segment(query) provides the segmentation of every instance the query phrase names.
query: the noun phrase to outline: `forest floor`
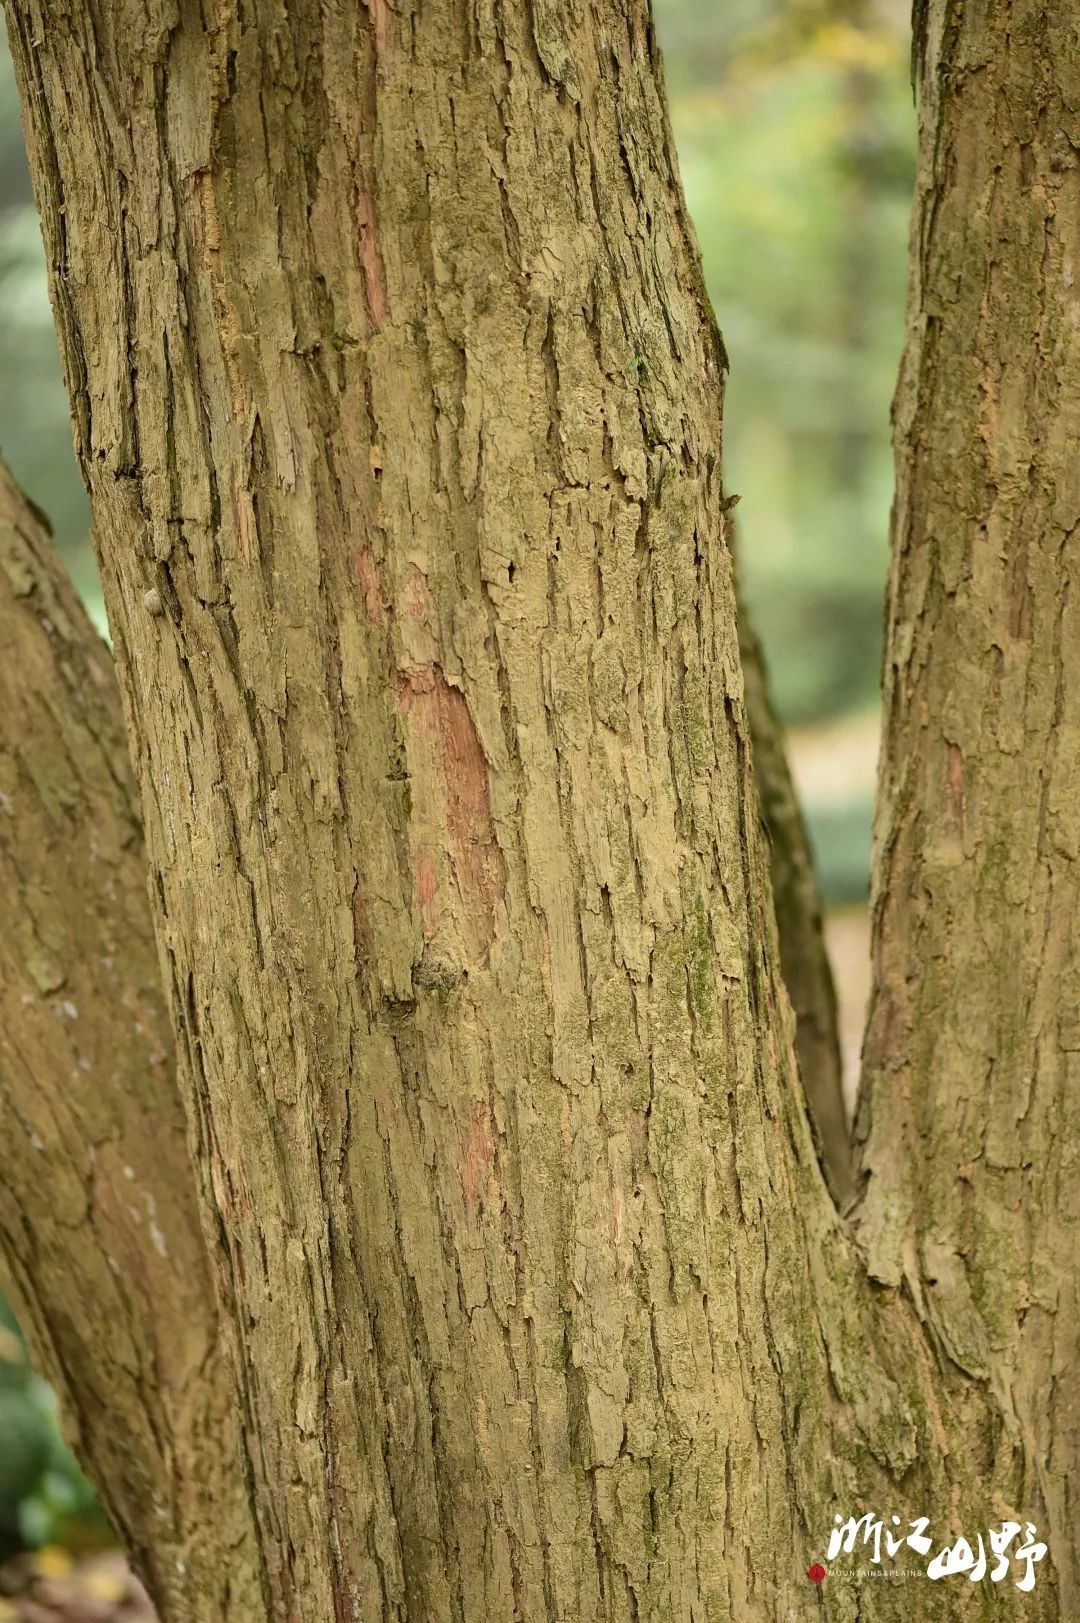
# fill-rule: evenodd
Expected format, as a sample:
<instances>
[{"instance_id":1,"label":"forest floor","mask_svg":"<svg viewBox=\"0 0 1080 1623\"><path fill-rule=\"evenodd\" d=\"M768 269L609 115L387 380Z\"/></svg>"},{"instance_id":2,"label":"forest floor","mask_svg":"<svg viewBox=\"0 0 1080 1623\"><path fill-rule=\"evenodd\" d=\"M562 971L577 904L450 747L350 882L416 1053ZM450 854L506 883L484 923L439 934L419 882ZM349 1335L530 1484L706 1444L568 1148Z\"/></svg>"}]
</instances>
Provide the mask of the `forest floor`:
<instances>
[{"instance_id":1,"label":"forest floor","mask_svg":"<svg viewBox=\"0 0 1080 1623\"><path fill-rule=\"evenodd\" d=\"M868 909L856 905L831 912L826 916L826 939L837 991L839 1030L842 1056L845 1103L850 1117L854 1110L858 1081L861 1044L870 988L870 932Z\"/></svg>"},{"instance_id":2,"label":"forest floor","mask_svg":"<svg viewBox=\"0 0 1080 1623\"><path fill-rule=\"evenodd\" d=\"M154 1623L155 1613L143 1588L118 1552L105 1551L79 1558L62 1549L50 1547L14 1558L0 1569L0 1623Z\"/></svg>"}]
</instances>

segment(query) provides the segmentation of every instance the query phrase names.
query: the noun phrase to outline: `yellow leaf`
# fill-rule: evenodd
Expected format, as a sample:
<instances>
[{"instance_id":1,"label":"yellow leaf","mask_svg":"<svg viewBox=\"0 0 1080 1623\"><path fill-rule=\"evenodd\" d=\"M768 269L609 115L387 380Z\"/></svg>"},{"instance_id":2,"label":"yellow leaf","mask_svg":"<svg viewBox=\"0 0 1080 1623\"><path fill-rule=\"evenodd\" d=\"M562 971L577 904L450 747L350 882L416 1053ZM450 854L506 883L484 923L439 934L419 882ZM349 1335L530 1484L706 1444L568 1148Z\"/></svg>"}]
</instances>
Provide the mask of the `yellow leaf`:
<instances>
[{"instance_id":1,"label":"yellow leaf","mask_svg":"<svg viewBox=\"0 0 1080 1623\"><path fill-rule=\"evenodd\" d=\"M80 1588L86 1597L110 1605L120 1602L128 1592L128 1581L125 1573L99 1568L87 1573L81 1582Z\"/></svg>"},{"instance_id":2,"label":"yellow leaf","mask_svg":"<svg viewBox=\"0 0 1080 1623\"><path fill-rule=\"evenodd\" d=\"M843 23L832 23L820 29L814 39L813 48L819 54L843 67L865 69L870 71L886 69L895 62L897 54L897 42L894 36L882 30L859 28Z\"/></svg>"},{"instance_id":3,"label":"yellow leaf","mask_svg":"<svg viewBox=\"0 0 1080 1623\"><path fill-rule=\"evenodd\" d=\"M0 1326L0 1361L7 1363L21 1364L24 1359L22 1347L18 1337L4 1326Z\"/></svg>"},{"instance_id":4,"label":"yellow leaf","mask_svg":"<svg viewBox=\"0 0 1080 1623\"><path fill-rule=\"evenodd\" d=\"M68 1551L56 1546L45 1546L34 1553L32 1560L34 1569L40 1576L48 1578L62 1578L69 1574L74 1564L72 1557Z\"/></svg>"}]
</instances>

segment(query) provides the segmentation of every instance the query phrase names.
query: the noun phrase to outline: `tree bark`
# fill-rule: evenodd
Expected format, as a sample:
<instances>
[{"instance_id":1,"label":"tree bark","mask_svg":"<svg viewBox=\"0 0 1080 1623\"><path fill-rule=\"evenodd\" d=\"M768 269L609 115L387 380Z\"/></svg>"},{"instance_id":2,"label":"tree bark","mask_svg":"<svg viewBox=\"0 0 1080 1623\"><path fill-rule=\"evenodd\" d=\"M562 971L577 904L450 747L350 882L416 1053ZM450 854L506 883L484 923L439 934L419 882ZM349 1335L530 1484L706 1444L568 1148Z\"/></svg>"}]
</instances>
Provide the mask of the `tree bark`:
<instances>
[{"instance_id":1,"label":"tree bark","mask_svg":"<svg viewBox=\"0 0 1080 1623\"><path fill-rule=\"evenodd\" d=\"M248 1500L236 1468L238 1439L191 1171L146 895L146 868L111 661L53 553L45 527L0 461L0 1032L0 1229L6 1286L38 1365L57 1389L68 1436L159 1605L163 1619L190 1620L204 1597L244 1618L259 1616Z\"/></svg>"},{"instance_id":2,"label":"tree bark","mask_svg":"<svg viewBox=\"0 0 1080 1623\"><path fill-rule=\"evenodd\" d=\"M1080 1422L1076 1393L1080 1322L1075 1265L1080 1229L1080 948L1077 881L1080 829L1075 750L1080 733L1080 604L1075 593L1080 365L1075 282L1080 231L1080 82L1074 18L1026 0L1003 11L929 1L915 42L920 81L920 164L913 230L909 334L895 410L897 473L885 662L886 721L876 830L873 993L859 1129L866 1188L860 1221L876 1278L906 1285L946 1359L990 1390L1001 1414L1002 1448L987 1475L987 1495L1002 1489L1037 1511L1057 1564L1063 1617L1080 1615L1075 1519Z\"/></svg>"},{"instance_id":3,"label":"tree bark","mask_svg":"<svg viewBox=\"0 0 1080 1623\"><path fill-rule=\"evenodd\" d=\"M722 361L676 179L651 28L639 3L370 6L366 10L274 0L212 10L111 0L9 0L8 12L61 340L143 802L168 996L234 1352L274 1618L467 1623L788 1618L806 1605L806 1568L840 1512L864 1500L900 1514L984 1513L963 1429L938 1391L923 1334L900 1293L871 1288L825 1192L800 1102L749 755L719 467ZM907 1617L902 1593L837 1586L830 1616ZM933 1585L923 1616L958 1616L955 1591Z\"/></svg>"}]
</instances>

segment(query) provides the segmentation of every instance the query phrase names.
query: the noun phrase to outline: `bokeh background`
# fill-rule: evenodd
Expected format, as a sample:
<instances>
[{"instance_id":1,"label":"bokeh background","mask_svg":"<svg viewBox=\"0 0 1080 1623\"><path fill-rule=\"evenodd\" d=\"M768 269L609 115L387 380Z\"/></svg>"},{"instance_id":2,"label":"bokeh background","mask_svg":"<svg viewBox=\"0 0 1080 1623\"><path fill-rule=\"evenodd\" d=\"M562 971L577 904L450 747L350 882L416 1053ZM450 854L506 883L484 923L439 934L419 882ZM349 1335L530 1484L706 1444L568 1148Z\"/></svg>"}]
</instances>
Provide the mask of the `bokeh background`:
<instances>
[{"instance_id":1,"label":"bokeh background","mask_svg":"<svg viewBox=\"0 0 1080 1623\"><path fill-rule=\"evenodd\" d=\"M909 75L910 16L904 0L654 0L685 189L701 247L705 274L731 361L725 416L725 481L738 494L737 537L746 596L762 640L821 872L841 1001L846 1060L853 1077L867 983L865 906L878 720L878 669L892 476L888 418L903 332L907 225L913 182L915 123ZM14 1323L0 1312L0 1558L18 1556L0 1576L0 1623L6 1618L132 1619L149 1615L117 1563L84 1553L108 1538L93 1499L58 1438L50 1393L29 1371ZM93 614L105 626L46 290L42 246L32 203L10 60L0 52L0 437L15 475L52 521L58 545Z\"/></svg>"}]
</instances>

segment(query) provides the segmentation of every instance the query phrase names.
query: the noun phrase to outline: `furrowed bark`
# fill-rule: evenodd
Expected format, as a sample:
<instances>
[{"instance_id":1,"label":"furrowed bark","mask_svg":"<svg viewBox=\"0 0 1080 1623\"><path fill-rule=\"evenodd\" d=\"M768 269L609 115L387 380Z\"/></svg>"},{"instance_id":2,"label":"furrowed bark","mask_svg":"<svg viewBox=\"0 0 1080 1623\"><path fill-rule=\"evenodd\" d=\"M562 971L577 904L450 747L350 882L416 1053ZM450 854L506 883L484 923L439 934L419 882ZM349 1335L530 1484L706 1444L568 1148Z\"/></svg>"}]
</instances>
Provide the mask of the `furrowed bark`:
<instances>
[{"instance_id":1,"label":"furrowed bark","mask_svg":"<svg viewBox=\"0 0 1080 1623\"><path fill-rule=\"evenodd\" d=\"M760 643L740 597L738 604L739 639L747 717L753 748L754 777L770 845L770 872L782 976L796 1019L795 1046L808 1112L826 1179L841 1212L848 1206L854 1191L847 1112L844 1103L836 995L825 940L821 901L809 838L785 752L782 730L771 703L766 668Z\"/></svg>"},{"instance_id":2,"label":"furrowed bark","mask_svg":"<svg viewBox=\"0 0 1080 1623\"><path fill-rule=\"evenodd\" d=\"M190 1167L147 901L145 860L111 660L56 559L44 525L0 462L0 1061L0 1230L6 1286L38 1365L58 1391L67 1434L168 1621L211 1615L260 1616L246 1496L234 1465L239 1438Z\"/></svg>"},{"instance_id":3,"label":"furrowed bark","mask_svg":"<svg viewBox=\"0 0 1080 1623\"><path fill-rule=\"evenodd\" d=\"M922 1332L899 1294L869 1287L822 1182L793 1072L791 1015L778 981L766 849L758 829L720 484L721 356L680 201L648 12L630 3L345 8L298 0L176 10L110 0L9 0L8 13L60 334L140 783L172 1016L234 1348L275 1618L466 1623L788 1618L806 1604L806 1568L841 1509L981 1511L962 1431L949 1438ZM902 1594L872 1583L831 1593L833 1618L909 1616ZM979 1615L981 1600L933 1585L923 1616Z\"/></svg>"},{"instance_id":4,"label":"furrowed bark","mask_svg":"<svg viewBox=\"0 0 1080 1623\"><path fill-rule=\"evenodd\" d=\"M1080 1241L1080 915L1077 878L1080 853L1080 630L1076 538L1080 507L1080 346L1076 286L1080 238L1080 63L1073 15L1023 0L1004 11L929 1L916 40L921 73L919 178L912 241L909 334L895 410L897 481L885 662L886 722L876 830L873 993L859 1124L866 1189L860 1219L876 1277L906 1284L948 1364L988 1390L999 1410L1003 1446L987 1477L987 1498L1004 1489L1043 1523L1058 1571L1063 1618L1080 1615L1075 1529L1079 1459L1077 1246Z\"/></svg>"}]
</instances>

